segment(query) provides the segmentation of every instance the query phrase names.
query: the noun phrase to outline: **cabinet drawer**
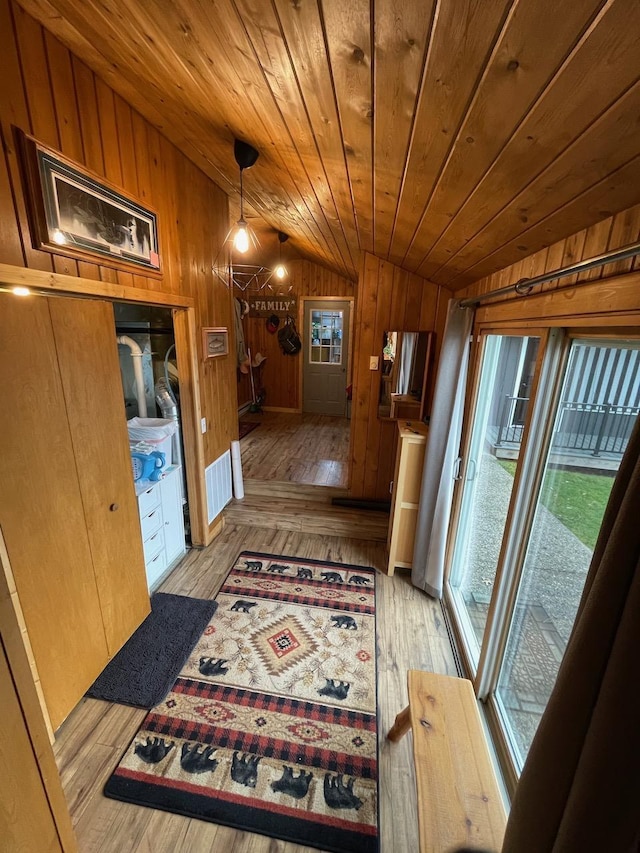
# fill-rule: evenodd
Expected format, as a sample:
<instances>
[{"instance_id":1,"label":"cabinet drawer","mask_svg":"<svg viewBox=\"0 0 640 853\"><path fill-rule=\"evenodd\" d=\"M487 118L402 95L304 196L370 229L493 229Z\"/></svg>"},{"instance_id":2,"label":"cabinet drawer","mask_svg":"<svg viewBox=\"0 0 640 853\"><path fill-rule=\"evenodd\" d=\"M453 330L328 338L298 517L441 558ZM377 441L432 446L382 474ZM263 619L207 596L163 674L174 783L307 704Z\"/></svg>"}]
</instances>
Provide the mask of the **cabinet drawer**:
<instances>
[{"instance_id":1,"label":"cabinet drawer","mask_svg":"<svg viewBox=\"0 0 640 853\"><path fill-rule=\"evenodd\" d=\"M164 549L165 543L164 532L161 526L156 532L152 534L149 538L144 541L143 546L145 565L150 562L160 549Z\"/></svg>"},{"instance_id":2,"label":"cabinet drawer","mask_svg":"<svg viewBox=\"0 0 640 853\"><path fill-rule=\"evenodd\" d=\"M146 565L147 584L149 588L160 578L166 567L166 557L164 549L161 549L156 556L151 559Z\"/></svg>"},{"instance_id":3,"label":"cabinet drawer","mask_svg":"<svg viewBox=\"0 0 640 853\"><path fill-rule=\"evenodd\" d=\"M160 491L159 484L155 483L138 496L138 500L139 514L141 518L149 514L160 502Z\"/></svg>"},{"instance_id":4,"label":"cabinet drawer","mask_svg":"<svg viewBox=\"0 0 640 853\"><path fill-rule=\"evenodd\" d=\"M145 541L157 530L162 526L162 511L159 505L147 515L141 519L141 528L143 541Z\"/></svg>"}]
</instances>

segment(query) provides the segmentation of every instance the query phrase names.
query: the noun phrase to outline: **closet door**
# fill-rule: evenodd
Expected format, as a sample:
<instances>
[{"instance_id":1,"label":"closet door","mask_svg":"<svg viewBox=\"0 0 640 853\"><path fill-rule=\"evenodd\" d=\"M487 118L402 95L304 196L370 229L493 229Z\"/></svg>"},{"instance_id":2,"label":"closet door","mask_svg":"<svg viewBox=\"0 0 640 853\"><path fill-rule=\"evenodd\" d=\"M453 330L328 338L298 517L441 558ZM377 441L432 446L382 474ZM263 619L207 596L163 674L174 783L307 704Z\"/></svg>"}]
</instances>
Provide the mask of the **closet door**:
<instances>
[{"instance_id":1,"label":"closet door","mask_svg":"<svg viewBox=\"0 0 640 853\"><path fill-rule=\"evenodd\" d=\"M52 726L56 729L109 659L75 459L49 309L49 300L39 297L24 299L0 294L0 362L2 414L0 418L0 519Z\"/></svg>"},{"instance_id":2,"label":"closet door","mask_svg":"<svg viewBox=\"0 0 640 853\"><path fill-rule=\"evenodd\" d=\"M102 300L49 299L54 338L72 441L109 658L113 657L150 611L138 512L131 466L112 305Z\"/></svg>"}]
</instances>

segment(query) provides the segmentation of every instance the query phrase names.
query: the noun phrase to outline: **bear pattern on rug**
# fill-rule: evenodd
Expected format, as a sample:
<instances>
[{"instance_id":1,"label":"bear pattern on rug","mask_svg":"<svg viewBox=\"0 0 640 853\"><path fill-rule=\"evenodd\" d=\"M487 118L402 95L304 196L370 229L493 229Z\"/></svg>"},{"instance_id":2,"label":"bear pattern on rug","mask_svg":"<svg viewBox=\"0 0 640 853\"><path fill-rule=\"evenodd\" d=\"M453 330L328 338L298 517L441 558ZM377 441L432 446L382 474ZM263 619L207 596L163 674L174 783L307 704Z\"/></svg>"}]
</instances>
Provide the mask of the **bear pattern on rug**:
<instances>
[{"instance_id":1,"label":"bear pattern on rug","mask_svg":"<svg viewBox=\"0 0 640 853\"><path fill-rule=\"evenodd\" d=\"M339 853L377 851L378 807L375 633L375 571L369 568L245 552L239 557L217 595L218 610L197 643L167 699L151 711L105 789L107 795L206 819Z\"/></svg>"}]
</instances>

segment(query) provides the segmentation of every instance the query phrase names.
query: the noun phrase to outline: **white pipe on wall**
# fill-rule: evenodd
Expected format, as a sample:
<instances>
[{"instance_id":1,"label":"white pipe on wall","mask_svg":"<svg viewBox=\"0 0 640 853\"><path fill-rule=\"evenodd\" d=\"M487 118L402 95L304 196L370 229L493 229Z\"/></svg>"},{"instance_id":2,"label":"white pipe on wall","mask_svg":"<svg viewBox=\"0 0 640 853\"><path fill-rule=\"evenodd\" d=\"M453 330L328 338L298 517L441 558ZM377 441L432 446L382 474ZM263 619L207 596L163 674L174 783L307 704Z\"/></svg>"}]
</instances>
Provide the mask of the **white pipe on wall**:
<instances>
[{"instance_id":1,"label":"white pipe on wall","mask_svg":"<svg viewBox=\"0 0 640 853\"><path fill-rule=\"evenodd\" d=\"M129 347L133 361L134 377L136 389L136 396L138 404L138 415L141 417L147 417L147 408L144 384L142 361L143 354L142 350L136 341L128 336L117 336L117 343L124 345Z\"/></svg>"}]
</instances>

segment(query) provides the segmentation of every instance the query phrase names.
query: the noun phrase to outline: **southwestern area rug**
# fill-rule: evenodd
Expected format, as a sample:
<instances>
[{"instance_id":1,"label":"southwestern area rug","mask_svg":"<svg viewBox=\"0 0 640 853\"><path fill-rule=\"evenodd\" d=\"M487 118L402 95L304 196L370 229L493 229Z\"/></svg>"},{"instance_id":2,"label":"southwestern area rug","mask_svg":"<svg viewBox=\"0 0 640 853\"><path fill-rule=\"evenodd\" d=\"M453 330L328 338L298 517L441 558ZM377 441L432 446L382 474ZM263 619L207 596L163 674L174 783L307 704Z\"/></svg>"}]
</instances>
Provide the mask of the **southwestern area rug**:
<instances>
[{"instance_id":1,"label":"southwestern area rug","mask_svg":"<svg viewBox=\"0 0 640 853\"><path fill-rule=\"evenodd\" d=\"M375 571L370 568L243 551L228 574L216 599L219 606L165 700L150 711L103 791L109 797L219 823L336 853L373 853L378 850L378 805L375 630Z\"/></svg>"}]
</instances>

